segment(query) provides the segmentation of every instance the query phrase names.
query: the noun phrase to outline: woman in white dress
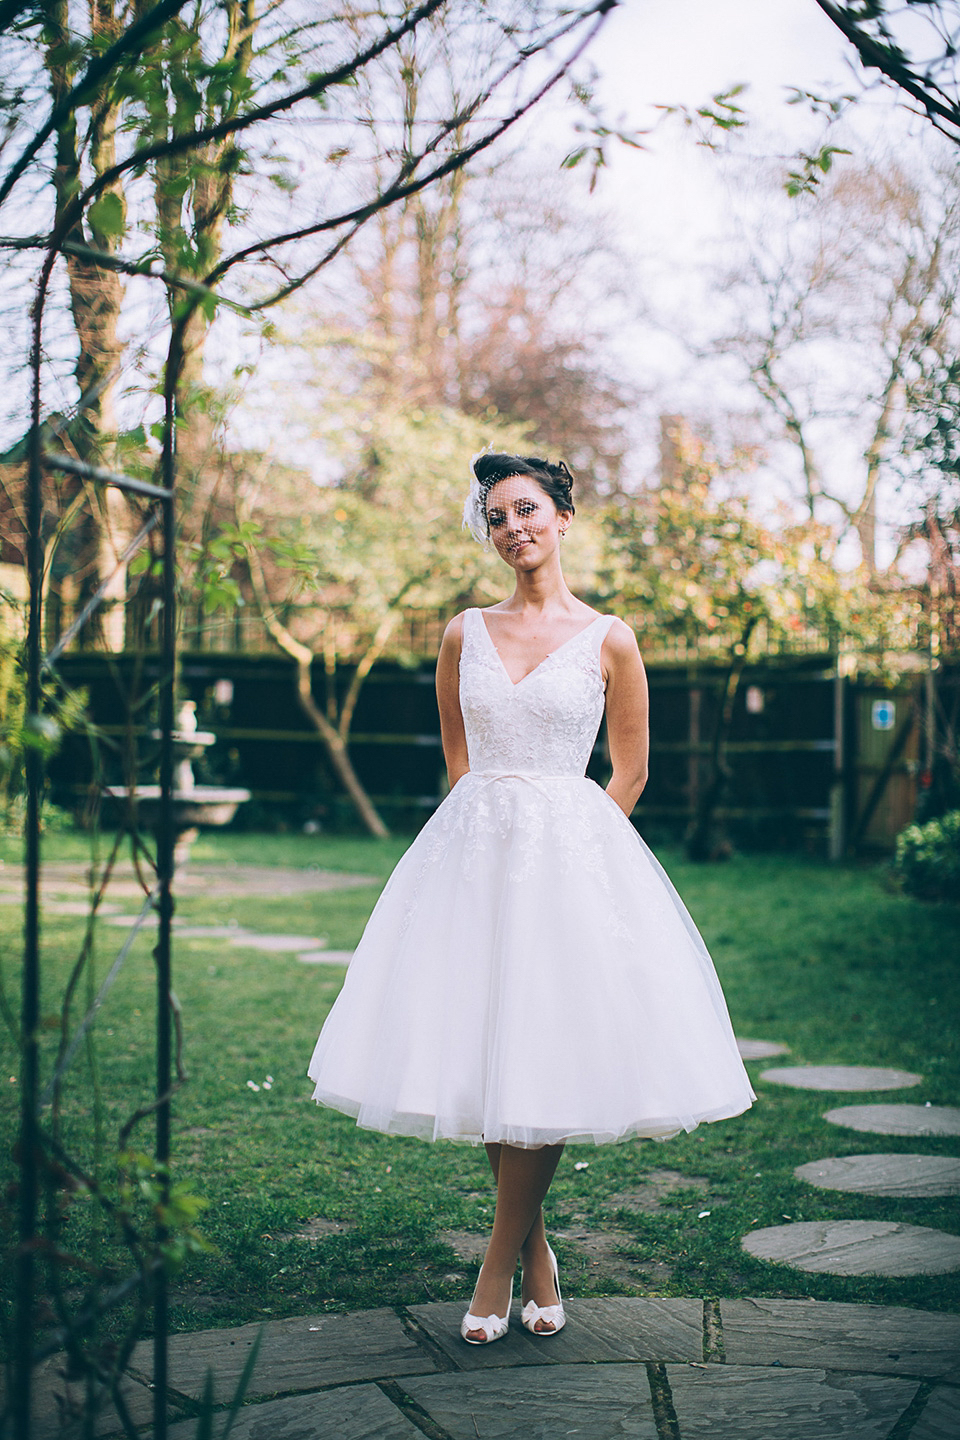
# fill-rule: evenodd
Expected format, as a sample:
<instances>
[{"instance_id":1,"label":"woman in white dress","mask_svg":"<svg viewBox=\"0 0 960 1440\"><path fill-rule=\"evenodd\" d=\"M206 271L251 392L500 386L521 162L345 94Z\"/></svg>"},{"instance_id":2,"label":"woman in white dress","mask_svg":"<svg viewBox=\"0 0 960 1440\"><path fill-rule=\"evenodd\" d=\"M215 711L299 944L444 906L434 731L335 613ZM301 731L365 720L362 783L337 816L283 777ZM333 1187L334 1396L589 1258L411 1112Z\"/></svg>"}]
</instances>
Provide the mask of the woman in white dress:
<instances>
[{"instance_id":1,"label":"woman in white dress","mask_svg":"<svg viewBox=\"0 0 960 1440\"><path fill-rule=\"evenodd\" d=\"M437 662L437 692L450 793L401 860L379 899L308 1067L316 1099L384 1132L484 1143L496 1181L497 1201L492 1235L461 1334L470 1343L490 1343L507 1333L516 1260L522 1265L521 1323L536 1336L556 1334L565 1322L555 1258L546 1237L541 1206L567 1141L608 1143L636 1136L664 1137L743 1112L753 1101L712 961L674 889L628 820L647 779L647 684L634 634L620 619L600 616L571 593L562 575L560 548L575 514L568 468L536 458L487 453L477 457L464 519L478 539L491 542L516 578L512 596L482 612L470 609L449 622ZM604 713L612 775L605 792L583 775Z\"/></svg>"}]
</instances>

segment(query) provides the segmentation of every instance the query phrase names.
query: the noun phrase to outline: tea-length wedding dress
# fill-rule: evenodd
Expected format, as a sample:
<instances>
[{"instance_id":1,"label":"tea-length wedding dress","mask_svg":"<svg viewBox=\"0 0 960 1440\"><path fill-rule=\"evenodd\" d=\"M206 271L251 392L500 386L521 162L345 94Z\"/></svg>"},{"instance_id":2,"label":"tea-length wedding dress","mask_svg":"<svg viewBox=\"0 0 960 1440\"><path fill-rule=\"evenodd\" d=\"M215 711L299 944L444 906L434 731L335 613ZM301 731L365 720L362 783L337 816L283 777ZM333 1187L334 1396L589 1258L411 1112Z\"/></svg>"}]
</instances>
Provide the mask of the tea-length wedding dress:
<instances>
[{"instance_id":1,"label":"tea-length wedding dress","mask_svg":"<svg viewBox=\"0 0 960 1440\"><path fill-rule=\"evenodd\" d=\"M478 609L464 614L459 691L470 765L400 861L378 900L308 1067L318 1101L355 1117L362 1127L419 1137L535 1147L564 1141L606 1143L637 1136L664 1137L743 1112L755 1098L740 1059L718 979L703 941L666 875L616 803L584 773L603 713L604 690L599 651L612 619L599 616L516 684L510 680Z\"/></svg>"}]
</instances>

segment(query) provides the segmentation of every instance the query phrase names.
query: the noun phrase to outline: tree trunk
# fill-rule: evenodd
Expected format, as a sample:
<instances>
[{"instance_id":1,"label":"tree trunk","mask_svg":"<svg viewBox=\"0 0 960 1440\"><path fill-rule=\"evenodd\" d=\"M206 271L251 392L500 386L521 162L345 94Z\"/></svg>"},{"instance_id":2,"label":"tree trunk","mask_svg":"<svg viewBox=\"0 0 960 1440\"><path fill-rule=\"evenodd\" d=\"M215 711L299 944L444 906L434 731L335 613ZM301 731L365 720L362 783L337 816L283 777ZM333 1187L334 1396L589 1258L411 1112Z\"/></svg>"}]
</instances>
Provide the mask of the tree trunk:
<instances>
[{"instance_id":1,"label":"tree trunk","mask_svg":"<svg viewBox=\"0 0 960 1440\"><path fill-rule=\"evenodd\" d=\"M82 402L77 417L69 423L67 439L81 459L110 466L116 426L113 400L123 351L117 336L124 287L117 272L82 257L69 255L66 260L72 317L79 345L74 373ZM77 598L80 604L103 582L112 576L105 598L112 608L99 610L93 622L109 650L123 649L126 570L117 564L130 536L130 505L121 493L108 486L97 493L89 486L90 507L86 515L78 518L76 529L81 538L81 553L69 556L74 575L80 579ZM45 59L53 105L60 103L75 78L69 55L70 28L67 0L49 0L43 10L50 37ZM72 114L57 130L54 181L58 217L72 200L81 183L76 117ZM93 105L89 136L89 161L95 175L102 175L116 160L116 131L120 105L102 97ZM109 44L119 31L111 0L89 0L90 33ZM114 254L117 234L90 226L89 237L80 221L68 239ZM119 185L111 189L123 208L123 194Z\"/></svg>"},{"instance_id":2,"label":"tree trunk","mask_svg":"<svg viewBox=\"0 0 960 1440\"><path fill-rule=\"evenodd\" d=\"M377 838L386 838L390 833L376 809L358 777L349 756L345 739L316 703L312 693L312 664L314 657L310 648L297 640L278 620L270 603L259 559L252 547L246 544L245 551L248 571L258 608L268 631L280 647L295 660L297 667L297 699L302 710L321 737L334 770L354 804L358 815L368 832Z\"/></svg>"},{"instance_id":3,"label":"tree trunk","mask_svg":"<svg viewBox=\"0 0 960 1440\"><path fill-rule=\"evenodd\" d=\"M297 664L297 695L301 708L322 737L334 770L350 797L364 826L375 838L388 838L389 832L355 772L344 741L338 731L331 726L313 698L311 679L312 654L303 647L299 647L300 651L295 657Z\"/></svg>"},{"instance_id":4,"label":"tree trunk","mask_svg":"<svg viewBox=\"0 0 960 1440\"><path fill-rule=\"evenodd\" d=\"M716 812L731 774L726 758L726 746L732 724L734 705L747 659L750 638L759 617L753 617L744 627L739 646L740 654L734 654L725 679L713 732L708 777L701 789L698 803L686 841L687 857L696 862L725 858L729 848L726 836L717 832Z\"/></svg>"},{"instance_id":5,"label":"tree trunk","mask_svg":"<svg viewBox=\"0 0 960 1440\"><path fill-rule=\"evenodd\" d=\"M198 280L213 270L221 258L225 220L233 201L235 171L229 160L233 141L226 139L156 160L154 168L154 192L160 243L168 269L182 271L186 254ZM183 359L180 380L181 409L177 435L179 513L182 535L195 541L203 529L206 514L215 503L220 476L219 449L212 404L213 392L204 379L204 349L211 322L208 312L197 305L188 318L182 338ZM158 58L170 75L174 98L172 114L162 119L175 136L189 131L197 123L212 124L233 118L240 106L252 58L257 19L254 0L223 0L221 9L227 25L217 66L231 69L230 92L213 103L208 96L199 116L195 117L191 105L175 97L189 96L192 85L187 55L178 50L176 40L161 47ZM171 316L183 299L171 289L168 299ZM199 47L201 18L194 19L194 38Z\"/></svg>"},{"instance_id":6,"label":"tree trunk","mask_svg":"<svg viewBox=\"0 0 960 1440\"><path fill-rule=\"evenodd\" d=\"M341 707L337 729L342 739L346 743L362 686L374 664L382 653L400 618L398 610L391 610L380 624L372 642L356 666Z\"/></svg>"}]
</instances>

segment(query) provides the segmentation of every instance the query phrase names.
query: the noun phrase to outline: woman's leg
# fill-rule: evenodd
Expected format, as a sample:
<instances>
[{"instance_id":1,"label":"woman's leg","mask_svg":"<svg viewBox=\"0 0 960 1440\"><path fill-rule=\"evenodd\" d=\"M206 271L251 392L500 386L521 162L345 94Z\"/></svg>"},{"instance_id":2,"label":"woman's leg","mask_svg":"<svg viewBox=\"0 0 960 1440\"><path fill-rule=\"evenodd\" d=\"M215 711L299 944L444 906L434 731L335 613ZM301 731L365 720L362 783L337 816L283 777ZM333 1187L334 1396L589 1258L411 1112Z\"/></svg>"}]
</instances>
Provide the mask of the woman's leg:
<instances>
[{"instance_id":1,"label":"woman's leg","mask_svg":"<svg viewBox=\"0 0 960 1440\"><path fill-rule=\"evenodd\" d=\"M555 1297L552 1266L549 1258L542 1205L520 1249L520 1258L523 1274L522 1304L532 1299L542 1306L554 1303ZM489 1143L485 1147L495 1182L498 1182L501 1147L500 1143Z\"/></svg>"},{"instance_id":2,"label":"woman's leg","mask_svg":"<svg viewBox=\"0 0 960 1440\"><path fill-rule=\"evenodd\" d=\"M506 1314L510 1285L521 1249L530 1252L530 1274L525 1286L529 1297L544 1305L554 1303L556 1298L543 1233L541 1205L551 1182L563 1150L562 1145L530 1149L502 1145L486 1147L497 1182L497 1202L493 1230L471 1307L472 1313L482 1316Z\"/></svg>"}]
</instances>

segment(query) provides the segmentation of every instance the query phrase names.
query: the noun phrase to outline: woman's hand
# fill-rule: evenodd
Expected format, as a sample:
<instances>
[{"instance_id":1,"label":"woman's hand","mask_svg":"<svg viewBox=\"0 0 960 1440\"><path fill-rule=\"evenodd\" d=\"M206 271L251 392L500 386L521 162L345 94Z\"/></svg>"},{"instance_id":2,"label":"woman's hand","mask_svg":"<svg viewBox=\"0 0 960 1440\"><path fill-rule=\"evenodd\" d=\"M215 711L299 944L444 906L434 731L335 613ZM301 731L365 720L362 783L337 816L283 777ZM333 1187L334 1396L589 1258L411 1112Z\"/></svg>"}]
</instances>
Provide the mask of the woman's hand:
<instances>
[{"instance_id":1,"label":"woman's hand","mask_svg":"<svg viewBox=\"0 0 960 1440\"><path fill-rule=\"evenodd\" d=\"M605 790L629 818L646 783L648 772L649 737L648 720L648 687L644 668L633 632L622 620L616 619L608 632L601 650L601 661L606 677L606 715L608 748L614 774Z\"/></svg>"}]
</instances>

